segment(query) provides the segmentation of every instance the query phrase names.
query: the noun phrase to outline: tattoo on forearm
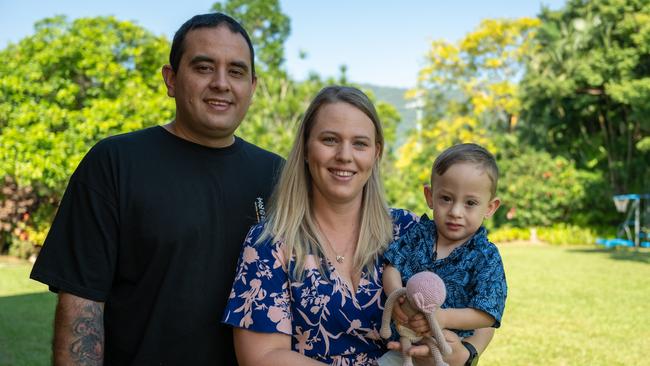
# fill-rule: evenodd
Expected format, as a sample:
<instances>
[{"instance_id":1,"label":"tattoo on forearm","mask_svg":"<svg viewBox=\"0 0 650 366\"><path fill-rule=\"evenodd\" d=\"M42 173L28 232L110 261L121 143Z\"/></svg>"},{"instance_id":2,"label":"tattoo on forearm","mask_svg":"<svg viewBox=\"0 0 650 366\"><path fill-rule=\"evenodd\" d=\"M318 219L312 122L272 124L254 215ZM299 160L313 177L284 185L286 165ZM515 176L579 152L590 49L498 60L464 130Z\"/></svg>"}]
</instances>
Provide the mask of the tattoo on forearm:
<instances>
[{"instance_id":1,"label":"tattoo on forearm","mask_svg":"<svg viewBox=\"0 0 650 366\"><path fill-rule=\"evenodd\" d=\"M72 331L73 341L69 348L71 359L75 361L77 365L100 365L103 363L104 345L103 310L100 304L96 303L92 303L84 306L80 316L73 320L72 325Z\"/></svg>"}]
</instances>

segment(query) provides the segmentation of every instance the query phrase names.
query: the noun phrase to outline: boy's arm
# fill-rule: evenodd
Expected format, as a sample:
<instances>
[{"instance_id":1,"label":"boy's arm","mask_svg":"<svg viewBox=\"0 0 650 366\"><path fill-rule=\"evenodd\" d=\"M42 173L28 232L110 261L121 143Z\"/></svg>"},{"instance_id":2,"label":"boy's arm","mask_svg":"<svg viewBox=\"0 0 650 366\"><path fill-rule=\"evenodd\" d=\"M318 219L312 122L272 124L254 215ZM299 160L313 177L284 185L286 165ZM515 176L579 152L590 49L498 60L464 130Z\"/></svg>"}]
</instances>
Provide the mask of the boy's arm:
<instances>
[{"instance_id":1,"label":"boy's arm","mask_svg":"<svg viewBox=\"0 0 650 366\"><path fill-rule=\"evenodd\" d=\"M396 290L403 287L401 275L397 269L390 264L386 264L384 270L382 277L384 291L388 297ZM408 322L408 317L401 308L401 305L404 301L403 297L397 301L393 309L392 317L398 322L404 324Z\"/></svg>"},{"instance_id":2,"label":"boy's arm","mask_svg":"<svg viewBox=\"0 0 650 366\"><path fill-rule=\"evenodd\" d=\"M483 311L472 308L446 308L436 310L436 319L441 328L446 329L469 330L492 327L494 325L495 321L494 317Z\"/></svg>"},{"instance_id":3,"label":"boy's arm","mask_svg":"<svg viewBox=\"0 0 650 366\"><path fill-rule=\"evenodd\" d=\"M383 287L386 294L388 296L393 292L398 289L403 287L401 275L397 269L390 264L386 264L384 270L382 279L383 283Z\"/></svg>"}]
</instances>

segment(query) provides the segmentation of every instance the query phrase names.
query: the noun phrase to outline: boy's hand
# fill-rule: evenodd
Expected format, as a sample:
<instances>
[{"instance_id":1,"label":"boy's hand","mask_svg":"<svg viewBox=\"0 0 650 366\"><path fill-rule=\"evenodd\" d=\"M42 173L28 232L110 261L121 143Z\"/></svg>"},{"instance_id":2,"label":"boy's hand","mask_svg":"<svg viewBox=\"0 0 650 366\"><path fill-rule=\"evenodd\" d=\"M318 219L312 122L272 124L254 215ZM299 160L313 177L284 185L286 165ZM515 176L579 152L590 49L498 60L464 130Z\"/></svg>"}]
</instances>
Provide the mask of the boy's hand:
<instances>
[{"instance_id":1,"label":"boy's hand","mask_svg":"<svg viewBox=\"0 0 650 366\"><path fill-rule=\"evenodd\" d=\"M401 305L406 301L406 297L404 296L400 296L397 301L394 305L393 309L392 316L395 322L403 325L407 325L409 321L409 319L405 312L402 310Z\"/></svg>"}]
</instances>

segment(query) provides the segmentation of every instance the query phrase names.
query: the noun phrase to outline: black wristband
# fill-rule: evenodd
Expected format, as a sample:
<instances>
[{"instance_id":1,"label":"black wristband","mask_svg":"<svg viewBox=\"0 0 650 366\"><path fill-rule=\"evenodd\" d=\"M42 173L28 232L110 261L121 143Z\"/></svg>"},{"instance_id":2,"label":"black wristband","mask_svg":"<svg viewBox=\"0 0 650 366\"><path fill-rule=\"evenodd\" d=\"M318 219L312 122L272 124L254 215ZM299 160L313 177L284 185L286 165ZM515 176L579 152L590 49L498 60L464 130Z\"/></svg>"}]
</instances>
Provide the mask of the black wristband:
<instances>
[{"instance_id":1,"label":"black wristband","mask_svg":"<svg viewBox=\"0 0 650 366\"><path fill-rule=\"evenodd\" d=\"M477 350L476 349L472 344L468 342L462 341L463 346L469 351L469 357L465 363L464 365L467 366L476 366L478 363L478 359L479 359Z\"/></svg>"}]
</instances>

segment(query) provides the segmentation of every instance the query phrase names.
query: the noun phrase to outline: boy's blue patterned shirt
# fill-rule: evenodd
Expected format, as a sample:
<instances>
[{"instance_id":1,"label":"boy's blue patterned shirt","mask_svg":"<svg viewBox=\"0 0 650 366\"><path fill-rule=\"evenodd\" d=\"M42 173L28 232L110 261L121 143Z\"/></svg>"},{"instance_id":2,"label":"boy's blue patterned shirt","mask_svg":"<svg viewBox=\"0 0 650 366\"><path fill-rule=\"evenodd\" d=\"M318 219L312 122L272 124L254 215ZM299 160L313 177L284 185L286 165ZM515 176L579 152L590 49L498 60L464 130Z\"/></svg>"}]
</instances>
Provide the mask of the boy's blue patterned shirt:
<instances>
[{"instance_id":1,"label":"boy's blue patterned shirt","mask_svg":"<svg viewBox=\"0 0 650 366\"><path fill-rule=\"evenodd\" d=\"M494 328L499 328L507 294L507 286L502 261L496 246L487 240L487 230L483 227L479 228L472 238L453 250L448 257L437 260L433 249L437 236L436 223L423 214L419 222L411 227L409 231L391 244L384 254L385 260L397 269L401 274L404 285L414 274L423 271L433 271L442 278L446 286L447 296L442 308L473 308L484 311L495 318ZM457 335L465 337L472 335L474 331L456 330Z\"/></svg>"}]
</instances>

